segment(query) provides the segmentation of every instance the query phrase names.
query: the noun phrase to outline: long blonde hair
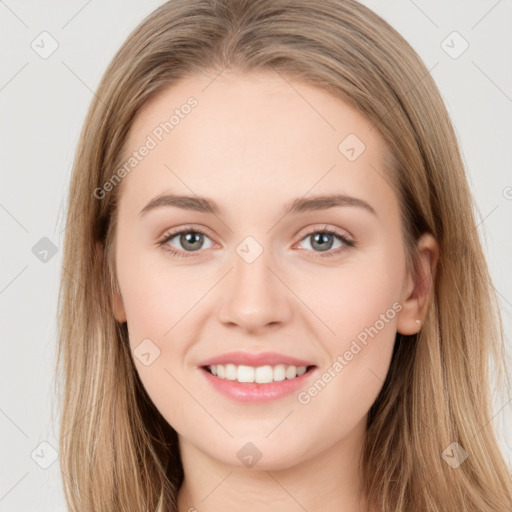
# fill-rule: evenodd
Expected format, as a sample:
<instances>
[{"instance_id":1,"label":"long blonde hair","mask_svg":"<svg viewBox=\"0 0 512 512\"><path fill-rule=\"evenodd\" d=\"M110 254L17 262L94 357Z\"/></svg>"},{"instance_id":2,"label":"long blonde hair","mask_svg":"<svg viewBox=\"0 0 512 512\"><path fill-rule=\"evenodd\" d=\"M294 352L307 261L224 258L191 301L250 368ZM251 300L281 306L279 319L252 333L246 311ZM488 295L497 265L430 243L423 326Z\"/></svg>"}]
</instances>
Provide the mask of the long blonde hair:
<instances>
[{"instance_id":1,"label":"long blonde hair","mask_svg":"<svg viewBox=\"0 0 512 512\"><path fill-rule=\"evenodd\" d=\"M474 204L451 121L432 77L414 50L387 22L354 0L171 0L157 9L134 30L112 60L91 103L78 146L70 185L59 306L59 340L57 370L62 377L60 460L66 498L70 511L177 511L176 497L183 478L176 433L154 406L139 379L130 352L126 324L115 322L111 292L117 288L114 255L118 186L99 201L93 192L112 177L122 160L127 135L138 110L158 92L182 78L207 71L213 75L227 68L246 71L271 69L319 87L358 109L383 136L392 155L387 167L400 203L403 234L409 269L416 269L415 244L422 232L433 233L441 249L432 298L422 329L414 336L397 335L390 370L380 394L370 410L361 467L367 498L386 512L437 511L466 512L511 510L512 477L498 446L492 426L491 376L508 384L500 312L476 228ZM443 452L464 449L469 456L456 468L444 461ZM105 258L95 249L98 240L105 245Z\"/></svg>"}]
</instances>

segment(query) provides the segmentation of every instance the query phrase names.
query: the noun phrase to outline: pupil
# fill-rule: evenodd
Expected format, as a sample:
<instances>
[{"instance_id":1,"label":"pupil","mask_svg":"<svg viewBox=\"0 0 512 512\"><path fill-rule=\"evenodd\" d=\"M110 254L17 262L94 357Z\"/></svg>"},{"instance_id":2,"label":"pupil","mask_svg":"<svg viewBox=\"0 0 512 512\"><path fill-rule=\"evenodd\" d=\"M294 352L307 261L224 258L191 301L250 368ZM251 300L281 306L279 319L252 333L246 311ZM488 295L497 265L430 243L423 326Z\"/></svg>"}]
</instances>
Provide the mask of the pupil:
<instances>
[{"instance_id":1,"label":"pupil","mask_svg":"<svg viewBox=\"0 0 512 512\"><path fill-rule=\"evenodd\" d=\"M326 233L316 233L313 238L313 242L312 246L315 247L315 245L322 251L329 250L332 246L332 241L333 243L332 237L330 234Z\"/></svg>"},{"instance_id":2,"label":"pupil","mask_svg":"<svg viewBox=\"0 0 512 512\"><path fill-rule=\"evenodd\" d=\"M200 233L189 232L181 236L181 242L183 247L192 251L197 250L201 247L203 239L203 235ZM202 242L198 246L194 246L193 244L198 242Z\"/></svg>"}]
</instances>

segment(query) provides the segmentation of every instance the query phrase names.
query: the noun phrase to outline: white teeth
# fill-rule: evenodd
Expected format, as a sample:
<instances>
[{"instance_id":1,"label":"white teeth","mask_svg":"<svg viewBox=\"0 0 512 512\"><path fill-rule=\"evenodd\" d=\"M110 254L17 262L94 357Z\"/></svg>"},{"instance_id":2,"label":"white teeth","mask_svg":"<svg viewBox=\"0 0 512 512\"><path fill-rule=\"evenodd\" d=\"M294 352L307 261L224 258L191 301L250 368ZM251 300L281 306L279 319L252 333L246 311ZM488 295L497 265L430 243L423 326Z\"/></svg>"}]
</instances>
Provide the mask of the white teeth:
<instances>
[{"instance_id":1,"label":"white teeth","mask_svg":"<svg viewBox=\"0 0 512 512\"><path fill-rule=\"evenodd\" d=\"M274 367L273 372L273 380L276 381L281 381L285 380L286 376L286 367L283 365L278 365Z\"/></svg>"},{"instance_id":2,"label":"white teeth","mask_svg":"<svg viewBox=\"0 0 512 512\"><path fill-rule=\"evenodd\" d=\"M297 374L297 367L292 365L293 366L288 366L288 368L286 370L286 378L289 379L295 378Z\"/></svg>"},{"instance_id":3,"label":"white teeth","mask_svg":"<svg viewBox=\"0 0 512 512\"><path fill-rule=\"evenodd\" d=\"M237 369L235 365L233 364L227 364L225 367L225 375L226 379L231 380L236 380L237 376Z\"/></svg>"},{"instance_id":4,"label":"white teeth","mask_svg":"<svg viewBox=\"0 0 512 512\"><path fill-rule=\"evenodd\" d=\"M255 381L255 368L253 367L248 366L240 365L237 370L237 379L235 379L239 382L250 383Z\"/></svg>"},{"instance_id":5,"label":"white teeth","mask_svg":"<svg viewBox=\"0 0 512 512\"><path fill-rule=\"evenodd\" d=\"M271 366L263 366L261 367L257 367L255 371L255 382L260 383L269 383L273 381L273 370Z\"/></svg>"},{"instance_id":6,"label":"white teeth","mask_svg":"<svg viewBox=\"0 0 512 512\"><path fill-rule=\"evenodd\" d=\"M291 379L303 375L308 367L304 366L297 367L292 365L289 366L282 364L277 365L273 367L269 365L258 367L254 367L243 365L235 365L230 363L225 365L213 365L208 367L213 375L230 380L235 380L242 383L252 383L254 382L263 384L273 382L283 381L286 379Z\"/></svg>"}]
</instances>

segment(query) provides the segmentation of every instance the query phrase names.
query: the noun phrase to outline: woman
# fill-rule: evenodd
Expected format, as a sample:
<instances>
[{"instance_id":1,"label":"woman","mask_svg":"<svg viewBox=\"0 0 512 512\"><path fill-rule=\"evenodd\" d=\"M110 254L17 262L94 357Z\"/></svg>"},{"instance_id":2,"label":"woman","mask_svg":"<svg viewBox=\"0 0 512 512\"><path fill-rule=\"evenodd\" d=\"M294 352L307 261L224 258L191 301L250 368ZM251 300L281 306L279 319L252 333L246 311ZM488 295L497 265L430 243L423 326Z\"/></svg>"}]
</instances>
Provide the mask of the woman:
<instances>
[{"instance_id":1,"label":"woman","mask_svg":"<svg viewBox=\"0 0 512 512\"><path fill-rule=\"evenodd\" d=\"M89 111L78 148L71 184L65 250L62 274L59 361L64 380L60 457L69 510L223 510L240 509L378 511L498 511L511 509L512 479L492 433L488 363L489 354L499 365L504 351L499 312L476 229L471 196L451 122L432 78L410 45L381 18L355 1L176 1L165 2L132 33L108 67Z\"/></svg>"}]
</instances>

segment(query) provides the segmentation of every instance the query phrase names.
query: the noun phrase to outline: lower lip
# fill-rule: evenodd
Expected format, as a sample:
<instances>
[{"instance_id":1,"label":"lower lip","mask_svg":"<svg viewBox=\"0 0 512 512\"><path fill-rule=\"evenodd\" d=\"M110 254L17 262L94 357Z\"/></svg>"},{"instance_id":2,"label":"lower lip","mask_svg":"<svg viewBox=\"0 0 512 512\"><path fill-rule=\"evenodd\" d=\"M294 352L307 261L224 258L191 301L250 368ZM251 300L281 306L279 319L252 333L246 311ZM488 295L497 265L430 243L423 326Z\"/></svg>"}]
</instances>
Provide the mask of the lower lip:
<instances>
[{"instance_id":1,"label":"lower lip","mask_svg":"<svg viewBox=\"0 0 512 512\"><path fill-rule=\"evenodd\" d=\"M199 368L211 386L224 395L239 401L246 402L264 402L274 400L290 394L303 387L305 383L316 371L317 367L313 367L300 376L290 379L263 384L259 383L241 383L235 380L230 380L212 375L209 371L204 368Z\"/></svg>"}]
</instances>

